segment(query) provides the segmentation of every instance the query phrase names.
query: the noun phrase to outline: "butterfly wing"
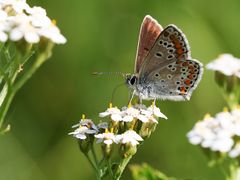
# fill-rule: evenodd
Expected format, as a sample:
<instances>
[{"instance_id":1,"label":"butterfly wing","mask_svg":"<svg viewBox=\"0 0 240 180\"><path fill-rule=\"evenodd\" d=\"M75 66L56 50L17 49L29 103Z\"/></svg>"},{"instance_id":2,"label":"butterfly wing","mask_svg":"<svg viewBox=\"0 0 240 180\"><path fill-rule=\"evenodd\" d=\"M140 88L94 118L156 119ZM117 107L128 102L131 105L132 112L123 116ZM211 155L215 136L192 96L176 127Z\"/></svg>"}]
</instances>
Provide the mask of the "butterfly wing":
<instances>
[{"instance_id":1,"label":"butterfly wing","mask_svg":"<svg viewBox=\"0 0 240 180\"><path fill-rule=\"evenodd\" d=\"M139 37L138 44L137 52L135 62L135 68L134 72L137 74L139 71L142 64L146 57L159 35L163 28L159 25L157 21L150 16L148 14L144 19L141 26L140 31Z\"/></svg>"},{"instance_id":2,"label":"butterfly wing","mask_svg":"<svg viewBox=\"0 0 240 180\"><path fill-rule=\"evenodd\" d=\"M190 51L187 40L185 36L175 25L170 25L163 30L157 39L142 66L139 73L139 83L138 87L148 89L148 98L157 98L175 100L184 100L189 99L194 89L195 89L201 78L203 69L201 63L196 60L191 60Z\"/></svg>"}]
</instances>

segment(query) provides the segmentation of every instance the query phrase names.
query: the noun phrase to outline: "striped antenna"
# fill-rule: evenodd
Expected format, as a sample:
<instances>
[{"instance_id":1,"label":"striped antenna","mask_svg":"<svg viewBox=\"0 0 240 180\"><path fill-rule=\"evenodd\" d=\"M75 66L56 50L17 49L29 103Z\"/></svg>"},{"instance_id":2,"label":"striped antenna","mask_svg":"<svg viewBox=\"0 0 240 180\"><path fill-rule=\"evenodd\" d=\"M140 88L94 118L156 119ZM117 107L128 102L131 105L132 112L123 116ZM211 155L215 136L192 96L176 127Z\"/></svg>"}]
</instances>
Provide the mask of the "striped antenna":
<instances>
[{"instance_id":1,"label":"striped antenna","mask_svg":"<svg viewBox=\"0 0 240 180\"><path fill-rule=\"evenodd\" d=\"M124 77L127 77L125 76L129 74L128 73L118 72L93 72L92 75L118 75L116 76L120 75Z\"/></svg>"}]
</instances>

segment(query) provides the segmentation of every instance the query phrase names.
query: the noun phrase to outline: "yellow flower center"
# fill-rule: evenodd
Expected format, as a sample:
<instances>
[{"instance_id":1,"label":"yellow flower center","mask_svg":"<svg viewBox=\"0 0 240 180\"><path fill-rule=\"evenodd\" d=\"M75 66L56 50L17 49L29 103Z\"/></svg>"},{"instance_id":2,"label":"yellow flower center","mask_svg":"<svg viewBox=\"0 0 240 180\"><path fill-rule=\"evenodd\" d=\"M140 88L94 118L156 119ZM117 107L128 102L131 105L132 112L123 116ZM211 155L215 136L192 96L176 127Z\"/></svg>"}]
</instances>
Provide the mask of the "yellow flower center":
<instances>
[{"instance_id":1,"label":"yellow flower center","mask_svg":"<svg viewBox=\"0 0 240 180\"><path fill-rule=\"evenodd\" d=\"M208 112L206 115L205 113L204 119L211 118L211 116Z\"/></svg>"}]
</instances>

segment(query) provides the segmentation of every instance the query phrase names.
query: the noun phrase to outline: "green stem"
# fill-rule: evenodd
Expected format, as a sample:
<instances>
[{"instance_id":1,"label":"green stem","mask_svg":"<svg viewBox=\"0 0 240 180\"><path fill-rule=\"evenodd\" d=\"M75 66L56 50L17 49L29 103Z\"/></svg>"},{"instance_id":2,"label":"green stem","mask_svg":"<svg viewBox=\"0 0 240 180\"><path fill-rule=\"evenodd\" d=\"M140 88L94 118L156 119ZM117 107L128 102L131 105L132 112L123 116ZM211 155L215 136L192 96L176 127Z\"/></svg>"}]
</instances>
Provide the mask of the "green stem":
<instances>
[{"instance_id":1,"label":"green stem","mask_svg":"<svg viewBox=\"0 0 240 180\"><path fill-rule=\"evenodd\" d=\"M1 105L0 112L0 131L2 128L2 126L6 115L12 101L13 97L14 97L16 92L14 92L12 88L12 84L13 84L17 76L18 72L18 68L15 68L14 72L9 79L6 79L6 83L3 88L1 94L5 89L6 91L6 96L1 98L3 98L3 101ZM15 57L18 59L19 57L20 56ZM13 62L15 60L14 58Z\"/></svg>"},{"instance_id":2,"label":"green stem","mask_svg":"<svg viewBox=\"0 0 240 180\"><path fill-rule=\"evenodd\" d=\"M11 81L11 86L8 82L7 92L6 97L5 97L0 109L0 129L1 129L6 115L13 99L18 90L29 80L36 71L42 64L47 59L50 57L53 46L53 44L52 43L48 43L46 46L46 50L40 53L39 53L35 61L30 68L25 71L23 75L23 77L22 75L14 85L14 82L18 73L18 69L19 67L16 69L13 75L10 79ZM17 58L19 58L18 56ZM19 62L19 59L18 60Z\"/></svg>"},{"instance_id":3,"label":"green stem","mask_svg":"<svg viewBox=\"0 0 240 180\"><path fill-rule=\"evenodd\" d=\"M92 146L91 151L93 155L94 160L96 165L99 166L99 163L97 158L96 153L94 146Z\"/></svg>"},{"instance_id":4,"label":"green stem","mask_svg":"<svg viewBox=\"0 0 240 180\"><path fill-rule=\"evenodd\" d=\"M85 154L86 157L92 167L96 172L97 175L98 173L98 169L97 168L90 158L88 154Z\"/></svg>"},{"instance_id":5,"label":"green stem","mask_svg":"<svg viewBox=\"0 0 240 180\"><path fill-rule=\"evenodd\" d=\"M110 175L113 180L114 178L114 177L112 169L110 160L108 158L107 162L108 170Z\"/></svg>"},{"instance_id":6,"label":"green stem","mask_svg":"<svg viewBox=\"0 0 240 180\"><path fill-rule=\"evenodd\" d=\"M14 86L13 89L13 91L17 92L26 82L26 81L32 77L32 76L36 71L42 64L47 59L50 57L51 51L53 46L51 45L50 44L46 51L41 53L38 55L36 60L32 66L28 70Z\"/></svg>"},{"instance_id":7,"label":"green stem","mask_svg":"<svg viewBox=\"0 0 240 180\"><path fill-rule=\"evenodd\" d=\"M8 87L7 94L5 98L4 97L4 101L0 109L0 128L1 130L5 117L7 112L9 108L13 98L15 94L10 87Z\"/></svg>"},{"instance_id":8,"label":"green stem","mask_svg":"<svg viewBox=\"0 0 240 180\"><path fill-rule=\"evenodd\" d=\"M226 176L226 180L239 180L240 178L240 167L235 164L234 165L230 165L230 174L227 178Z\"/></svg>"},{"instance_id":9,"label":"green stem","mask_svg":"<svg viewBox=\"0 0 240 180\"><path fill-rule=\"evenodd\" d=\"M120 163L115 173L114 179L119 180L125 168L132 157L133 156L129 156L125 158L120 162Z\"/></svg>"}]
</instances>

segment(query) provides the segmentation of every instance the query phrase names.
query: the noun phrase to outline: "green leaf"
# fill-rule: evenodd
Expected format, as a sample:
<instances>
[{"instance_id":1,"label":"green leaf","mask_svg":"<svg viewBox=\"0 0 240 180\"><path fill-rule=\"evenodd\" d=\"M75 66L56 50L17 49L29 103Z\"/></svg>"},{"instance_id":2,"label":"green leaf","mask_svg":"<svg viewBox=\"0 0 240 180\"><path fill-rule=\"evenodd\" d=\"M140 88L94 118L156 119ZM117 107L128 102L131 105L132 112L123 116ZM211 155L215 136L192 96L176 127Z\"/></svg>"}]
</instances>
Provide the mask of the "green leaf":
<instances>
[{"instance_id":1,"label":"green leaf","mask_svg":"<svg viewBox=\"0 0 240 180\"><path fill-rule=\"evenodd\" d=\"M141 165L131 165L130 168L132 172L133 179L136 180L176 180L176 178L166 176L165 174L155 169L148 165L148 164L145 163Z\"/></svg>"}]
</instances>

